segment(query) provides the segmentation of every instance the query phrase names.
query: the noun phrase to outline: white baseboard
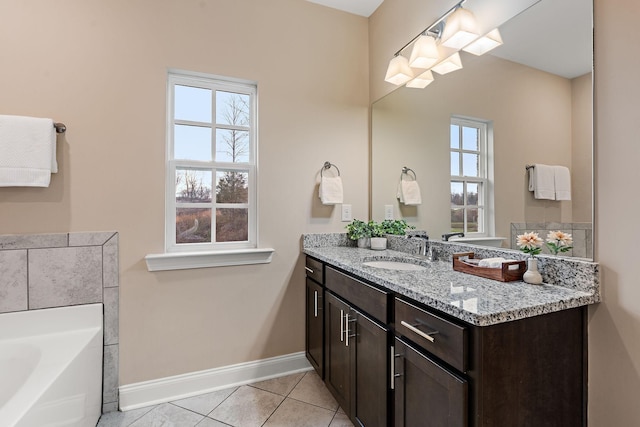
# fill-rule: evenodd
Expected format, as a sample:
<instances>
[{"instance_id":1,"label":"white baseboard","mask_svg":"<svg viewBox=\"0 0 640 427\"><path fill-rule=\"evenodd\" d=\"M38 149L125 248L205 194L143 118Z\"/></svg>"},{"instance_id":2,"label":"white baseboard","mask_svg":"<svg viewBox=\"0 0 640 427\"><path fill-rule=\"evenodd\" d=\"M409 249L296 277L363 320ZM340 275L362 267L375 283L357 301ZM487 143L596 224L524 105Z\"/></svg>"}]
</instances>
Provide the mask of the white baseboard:
<instances>
[{"instance_id":1,"label":"white baseboard","mask_svg":"<svg viewBox=\"0 0 640 427\"><path fill-rule=\"evenodd\" d=\"M303 352L281 356L201 371L120 386L119 391L120 409L124 411L189 397L222 389L306 371L313 369L307 360Z\"/></svg>"}]
</instances>

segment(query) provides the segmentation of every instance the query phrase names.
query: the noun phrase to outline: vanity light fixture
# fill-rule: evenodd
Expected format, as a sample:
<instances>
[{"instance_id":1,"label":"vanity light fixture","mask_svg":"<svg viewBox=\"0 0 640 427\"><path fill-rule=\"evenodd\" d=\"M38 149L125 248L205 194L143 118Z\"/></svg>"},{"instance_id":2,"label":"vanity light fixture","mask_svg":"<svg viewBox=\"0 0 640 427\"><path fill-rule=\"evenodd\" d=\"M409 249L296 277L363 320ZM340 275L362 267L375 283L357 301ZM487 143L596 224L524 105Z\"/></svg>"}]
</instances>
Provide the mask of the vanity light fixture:
<instances>
[{"instance_id":1,"label":"vanity light fixture","mask_svg":"<svg viewBox=\"0 0 640 427\"><path fill-rule=\"evenodd\" d=\"M396 85L401 85L407 82L413 78L413 72L409 66L409 62L407 58L398 53L390 62L387 71L385 78L385 81L392 83Z\"/></svg>"},{"instance_id":2,"label":"vanity light fixture","mask_svg":"<svg viewBox=\"0 0 640 427\"><path fill-rule=\"evenodd\" d=\"M499 30L496 28L484 36L478 39L463 49L465 51L479 56L503 44L503 42Z\"/></svg>"},{"instance_id":3,"label":"vanity light fixture","mask_svg":"<svg viewBox=\"0 0 640 427\"><path fill-rule=\"evenodd\" d=\"M457 51L450 56L434 66L430 69L437 73L443 75L463 68L460 56Z\"/></svg>"},{"instance_id":4,"label":"vanity light fixture","mask_svg":"<svg viewBox=\"0 0 640 427\"><path fill-rule=\"evenodd\" d=\"M439 61L439 55L438 48L436 44L436 40L432 35L422 34L417 39L413 47L409 61L410 66L414 68L428 69Z\"/></svg>"},{"instance_id":5,"label":"vanity light fixture","mask_svg":"<svg viewBox=\"0 0 640 427\"><path fill-rule=\"evenodd\" d=\"M447 18L446 24L443 32L441 36L441 43L443 46L455 49L461 49L472 42L479 37L476 20L471 10L465 9L460 6Z\"/></svg>"},{"instance_id":6,"label":"vanity light fixture","mask_svg":"<svg viewBox=\"0 0 640 427\"><path fill-rule=\"evenodd\" d=\"M413 79L406 83L406 87L415 88L424 88L435 80L432 73L429 69Z\"/></svg>"}]
</instances>

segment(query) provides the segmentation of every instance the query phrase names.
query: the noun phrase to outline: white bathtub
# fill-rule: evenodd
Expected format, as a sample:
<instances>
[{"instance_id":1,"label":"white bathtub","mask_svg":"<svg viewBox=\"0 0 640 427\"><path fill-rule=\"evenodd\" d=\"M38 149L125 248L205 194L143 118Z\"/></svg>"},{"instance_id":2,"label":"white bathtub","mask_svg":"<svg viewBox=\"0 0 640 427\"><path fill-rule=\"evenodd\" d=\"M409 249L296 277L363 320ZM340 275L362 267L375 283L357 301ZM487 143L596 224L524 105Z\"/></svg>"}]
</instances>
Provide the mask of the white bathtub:
<instances>
[{"instance_id":1,"label":"white bathtub","mask_svg":"<svg viewBox=\"0 0 640 427\"><path fill-rule=\"evenodd\" d=\"M448 240L451 242L467 244L472 245L486 246L495 247L502 247L502 242L507 239L503 237L452 237Z\"/></svg>"},{"instance_id":2,"label":"white bathtub","mask_svg":"<svg viewBox=\"0 0 640 427\"><path fill-rule=\"evenodd\" d=\"M101 413L102 385L103 314L102 303L0 314L0 427L84 427L96 425Z\"/></svg>"}]
</instances>

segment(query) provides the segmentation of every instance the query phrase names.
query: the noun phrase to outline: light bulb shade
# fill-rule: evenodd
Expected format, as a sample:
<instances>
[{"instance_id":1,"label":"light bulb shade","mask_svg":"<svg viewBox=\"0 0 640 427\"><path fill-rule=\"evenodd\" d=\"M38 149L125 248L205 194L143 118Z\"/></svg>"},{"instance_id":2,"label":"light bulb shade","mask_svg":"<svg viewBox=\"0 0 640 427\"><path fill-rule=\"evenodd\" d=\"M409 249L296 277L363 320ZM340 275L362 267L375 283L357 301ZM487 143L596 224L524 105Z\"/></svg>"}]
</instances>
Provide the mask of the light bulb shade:
<instances>
[{"instance_id":1,"label":"light bulb shade","mask_svg":"<svg viewBox=\"0 0 640 427\"><path fill-rule=\"evenodd\" d=\"M499 30L496 28L484 36L478 39L463 49L465 51L479 56L503 44L503 42Z\"/></svg>"},{"instance_id":2,"label":"light bulb shade","mask_svg":"<svg viewBox=\"0 0 640 427\"><path fill-rule=\"evenodd\" d=\"M472 12L459 6L447 19L441 39L441 45L455 49L461 49L476 39L479 35L475 18Z\"/></svg>"},{"instance_id":3,"label":"light bulb shade","mask_svg":"<svg viewBox=\"0 0 640 427\"><path fill-rule=\"evenodd\" d=\"M413 78L413 72L409 66L409 62L407 58L401 55L397 55L390 61L385 78L385 81L397 85L401 85L407 82Z\"/></svg>"},{"instance_id":4,"label":"light bulb shade","mask_svg":"<svg viewBox=\"0 0 640 427\"><path fill-rule=\"evenodd\" d=\"M428 70L409 81L406 85L406 87L415 88L424 88L435 80L434 79L432 72Z\"/></svg>"},{"instance_id":5,"label":"light bulb shade","mask_svg":"<svg viewBox=\"0 0 640 427\"><path fill-rule=\"evenodd\" d=\"M438 61L439 57L438 50L435 39L433 37L426 35L419 36L414 45L410 56L409 63L411 67L415 68L428 69Z\"/></svg>"},{"instance_id":6,"label":"light bulb shade","mask_svg":"<svg viewBox=\"0 0 640 427\"><path fill-rule=\"evenodd\" d=\"M458 52L456 52L441 62L432 67L431 70L436 72L439 74L443 75L456 70L463 68L460 56Z\"/></svg>"}]
</instances>

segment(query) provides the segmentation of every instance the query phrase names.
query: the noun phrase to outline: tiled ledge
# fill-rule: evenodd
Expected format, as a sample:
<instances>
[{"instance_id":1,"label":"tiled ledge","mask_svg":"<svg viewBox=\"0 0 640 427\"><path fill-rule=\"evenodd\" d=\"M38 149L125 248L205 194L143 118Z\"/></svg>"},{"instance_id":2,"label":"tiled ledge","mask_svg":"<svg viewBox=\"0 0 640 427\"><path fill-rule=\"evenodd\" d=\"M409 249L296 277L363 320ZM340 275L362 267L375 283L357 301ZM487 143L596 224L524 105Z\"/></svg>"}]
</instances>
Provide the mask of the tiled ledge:
<instances>
[{"instance_id":1,"label":"tiled ledge","mask_svg":"<svg viewBox=\"0 0 640 427\"><path fill-rule=\"evenodd\" d=\"M79 232L69 233L19 235L0 235L0 313L84 304L103 303L104 307L103 400L103 413L118 409L119 304L118 232Z\"/></svg>"}]
</instances>

